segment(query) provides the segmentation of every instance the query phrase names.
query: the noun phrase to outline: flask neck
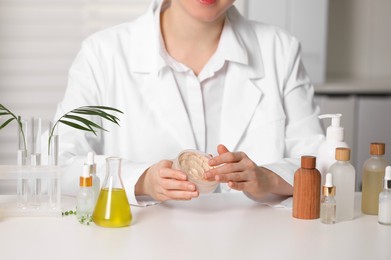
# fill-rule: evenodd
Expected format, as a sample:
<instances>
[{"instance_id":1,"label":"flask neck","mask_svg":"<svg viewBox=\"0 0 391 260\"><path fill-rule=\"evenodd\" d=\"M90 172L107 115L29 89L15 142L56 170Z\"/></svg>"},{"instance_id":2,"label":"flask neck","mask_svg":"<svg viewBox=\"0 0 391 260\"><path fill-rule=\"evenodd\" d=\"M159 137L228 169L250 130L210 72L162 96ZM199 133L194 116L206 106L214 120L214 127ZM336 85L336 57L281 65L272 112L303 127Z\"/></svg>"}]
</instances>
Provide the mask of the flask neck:
<instances>
[{"instance_id":1,"label":"flask neck","mask_svg":"<svg viewBox=\"0 0 391 260\"><path fill-rule=\"evenodd\" d=\"M106 174L102 188L105 188L110 190L113 189L124 189L121 176L121 158L117 157L110 157L106 159Z\"/></svg>"}]
</instances>

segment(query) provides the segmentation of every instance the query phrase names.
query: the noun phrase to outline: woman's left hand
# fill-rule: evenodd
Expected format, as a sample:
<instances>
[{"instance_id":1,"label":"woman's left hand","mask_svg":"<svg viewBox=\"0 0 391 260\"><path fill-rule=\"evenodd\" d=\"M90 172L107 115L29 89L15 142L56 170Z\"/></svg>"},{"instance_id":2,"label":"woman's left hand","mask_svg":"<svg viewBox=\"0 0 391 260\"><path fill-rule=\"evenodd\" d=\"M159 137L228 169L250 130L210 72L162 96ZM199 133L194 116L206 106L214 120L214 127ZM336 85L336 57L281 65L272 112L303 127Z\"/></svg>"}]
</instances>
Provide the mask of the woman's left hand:
<instances>
[{"instance_id":1,"label":"woman's left hand","mask_svg":"<svg viewBox=\"0 0 391 260\"><path fill-rule=\"evenodd\" d=\"M225 146L220 144L217 148L219 155L214 157L209 161L209 165L216 167L205 173L206 179L213 180L224 183L228 183L228 186L233 189L242 191L248 194L255 199L260 199L270 193L285 195L291 195L293 191L292 186L287 183L279 176L275 173L265 168L258 166L243 152L230 152Z\"/></svg>"}]
</instances>

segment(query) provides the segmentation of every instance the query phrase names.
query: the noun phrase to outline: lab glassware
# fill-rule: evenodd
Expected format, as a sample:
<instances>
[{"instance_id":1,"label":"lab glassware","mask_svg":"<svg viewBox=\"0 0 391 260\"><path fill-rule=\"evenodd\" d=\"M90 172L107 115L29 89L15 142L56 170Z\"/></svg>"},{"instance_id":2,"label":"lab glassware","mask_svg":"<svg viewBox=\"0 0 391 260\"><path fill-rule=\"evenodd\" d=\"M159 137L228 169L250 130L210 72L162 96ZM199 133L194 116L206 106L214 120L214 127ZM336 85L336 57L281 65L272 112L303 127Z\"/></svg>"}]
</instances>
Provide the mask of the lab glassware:
<instances>
[{"instance_id":1,"label":"lab glassware","mask_svg":"<svg viewBox=\"0 0 391 260\"><path fill-rule=\"evenodd\" d=\"M97 225L105 227L120 227L129 226L132 220L132 216L129 203L126 194L121 177L121 158L117 157L110 157L106 159L106 174L93 214L93 220Z\"/></svg>"}]
</instances>

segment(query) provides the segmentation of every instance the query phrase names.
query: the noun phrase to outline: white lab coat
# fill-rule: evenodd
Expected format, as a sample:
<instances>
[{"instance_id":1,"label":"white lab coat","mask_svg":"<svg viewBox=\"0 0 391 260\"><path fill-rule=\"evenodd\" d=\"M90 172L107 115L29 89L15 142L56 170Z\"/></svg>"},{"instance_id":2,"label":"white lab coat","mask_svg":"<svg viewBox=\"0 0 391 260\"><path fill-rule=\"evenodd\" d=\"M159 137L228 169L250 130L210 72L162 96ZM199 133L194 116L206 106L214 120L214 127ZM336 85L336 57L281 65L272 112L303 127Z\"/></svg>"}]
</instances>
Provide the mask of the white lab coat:
<instances>
[{"instance_id":1,"label":"white lab coat","mask_svg":"<svg viewBox=\"0 0 391 260\"><path fill-rule=\"evenodd\" d=\"M88 151L93 150L104 157L115 155L124 159L122 172L124 183L130 203L138 204L134 195L134 185L142 173L151 165L163 159L174 159L183 149L197 149L196 144L187 113L171 70L165 64L158 52L159 33L154 21L153 10L158 8L160 0L156 0L151 5L147 12L137 20L104 30L93 35L83 42L82 47L69 72L69 80L64 99L58 106L56 118L74 108L85 105L100 105L116 107L124 112L120 117L120 127L105 121L100 123L110 132L101 132L97 137L66 127L60 126L60 161L66 166L63 181L64 193L75 193L83 159L77 161L77 156L85 156ZM227 69L222 105L220 142L232 151L244 151L253 161L274 171L292 185L294 172L299 166L299 158L303 155L316 155L318 146L324 137L318 118L318 110L313 101L313 88L302 65L300 57L300 49L298 41L284 32L271 26L248 21L239 14L234 6L228 12L228 17L237 36L248 51L248 65L231 62ZM104 169L100 168L100 178L104 177Z\"/></svg>"}]
</instances>

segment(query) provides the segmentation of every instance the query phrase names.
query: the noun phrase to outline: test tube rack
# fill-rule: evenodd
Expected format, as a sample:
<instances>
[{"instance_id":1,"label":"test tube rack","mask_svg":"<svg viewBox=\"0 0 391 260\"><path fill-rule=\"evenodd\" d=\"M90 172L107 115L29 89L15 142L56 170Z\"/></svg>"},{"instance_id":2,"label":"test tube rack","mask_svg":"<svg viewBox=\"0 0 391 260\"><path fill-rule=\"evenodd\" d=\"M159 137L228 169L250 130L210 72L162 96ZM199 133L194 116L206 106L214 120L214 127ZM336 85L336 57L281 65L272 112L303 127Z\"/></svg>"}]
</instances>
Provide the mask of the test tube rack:
<instances>
[{"instance_id":1,"label":"test tube rack","mask_svg":"<svg viewBox=\"0 0 391 260\"><path fill-rule=\"evenodd\" d=\"M61 216L61 170L59 166L32 166L0 165L0 217L17 217L52 216L57 217Z\"/></svg>"}]
</instances>

